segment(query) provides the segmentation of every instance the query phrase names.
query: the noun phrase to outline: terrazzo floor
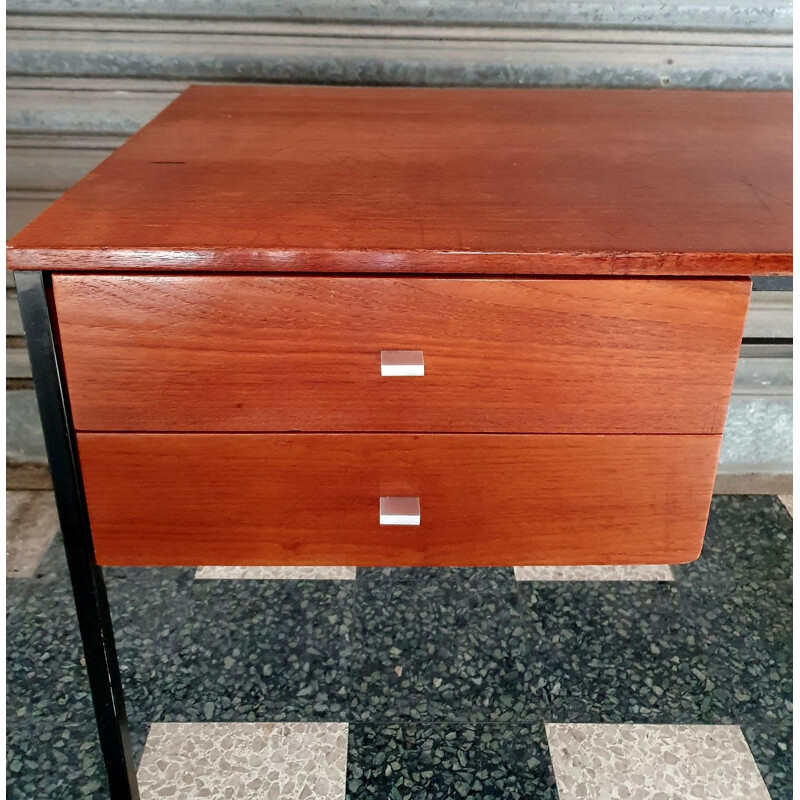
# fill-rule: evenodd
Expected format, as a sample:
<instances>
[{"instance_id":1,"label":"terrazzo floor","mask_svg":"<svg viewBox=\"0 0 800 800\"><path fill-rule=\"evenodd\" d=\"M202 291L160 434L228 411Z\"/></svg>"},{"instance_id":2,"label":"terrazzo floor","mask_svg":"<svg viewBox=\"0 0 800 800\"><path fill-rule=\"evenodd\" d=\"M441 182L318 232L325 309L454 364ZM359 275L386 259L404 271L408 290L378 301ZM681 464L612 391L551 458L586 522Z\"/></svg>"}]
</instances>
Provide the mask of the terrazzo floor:
<instances>
[{"instance_id":1,"label":"terrazzo floor","mask_svg":"<svg viewBox=\"0 0 800 800\"><path fill-rule=\"evenodd\" d=\"M670 567L554 569L367 569L255 570L106 568L106 572L143 800L213 798L245 800L446 800L453 798L632 800L784 800L791 797L791 518L786 504L768 495L715 497L702 556L694 564ZM24 503L36 502L48 513L46 500L14 498L13 527L31 526L30 547L19 530L11 530L7 584L7 796L13 800L98 800L107 795L61 543L57 535L41 557L44 524Z\"/></svg>"}]
</instances>

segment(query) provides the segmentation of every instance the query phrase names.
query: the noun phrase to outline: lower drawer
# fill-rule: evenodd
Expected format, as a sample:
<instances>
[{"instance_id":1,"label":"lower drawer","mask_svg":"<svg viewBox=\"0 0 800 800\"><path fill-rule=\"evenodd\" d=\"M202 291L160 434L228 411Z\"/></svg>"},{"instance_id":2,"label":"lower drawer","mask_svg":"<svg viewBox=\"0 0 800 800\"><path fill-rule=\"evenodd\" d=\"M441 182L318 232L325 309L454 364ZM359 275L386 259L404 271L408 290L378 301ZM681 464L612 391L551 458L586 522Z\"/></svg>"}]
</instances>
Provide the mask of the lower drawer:
<instances>
[{"instance_id":1,"label":"lower drawer","mask_svg":"<svg viewBox=\"0 0 800 800\"><path fill-rule=\"evenodd\" d=\"M697 558L702 544L721 436L711 435L258 434L83 434L78 442L98 563L106 565L421 565L435 566L678 563ZM419 497L420 525L383 525L379 513L380 497Z\"/></svg>"}]
</instances>

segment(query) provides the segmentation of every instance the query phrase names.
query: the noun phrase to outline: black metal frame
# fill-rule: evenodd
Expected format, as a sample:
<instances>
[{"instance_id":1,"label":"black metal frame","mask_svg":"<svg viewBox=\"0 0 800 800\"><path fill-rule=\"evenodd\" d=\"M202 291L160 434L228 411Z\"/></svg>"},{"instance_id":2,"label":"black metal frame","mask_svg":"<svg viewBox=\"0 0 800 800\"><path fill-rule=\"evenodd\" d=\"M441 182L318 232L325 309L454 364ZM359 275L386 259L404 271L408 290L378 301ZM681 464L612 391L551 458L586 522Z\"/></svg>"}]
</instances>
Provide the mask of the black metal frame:
<instances>
[{"instance_id":1,"label":"black metal frame","mask_svg":"<svg viewBox=\"0 0 800 800\"><path fill-rule=\"evenodd\" d=\"M71 412L57 335L53 308L50 274L41 272L15 272L15 281L51 473L55 497L83 645L90 687L112 800L140 800L110 613L102 570L96 562Z\"/></svg>"}]
</instances>

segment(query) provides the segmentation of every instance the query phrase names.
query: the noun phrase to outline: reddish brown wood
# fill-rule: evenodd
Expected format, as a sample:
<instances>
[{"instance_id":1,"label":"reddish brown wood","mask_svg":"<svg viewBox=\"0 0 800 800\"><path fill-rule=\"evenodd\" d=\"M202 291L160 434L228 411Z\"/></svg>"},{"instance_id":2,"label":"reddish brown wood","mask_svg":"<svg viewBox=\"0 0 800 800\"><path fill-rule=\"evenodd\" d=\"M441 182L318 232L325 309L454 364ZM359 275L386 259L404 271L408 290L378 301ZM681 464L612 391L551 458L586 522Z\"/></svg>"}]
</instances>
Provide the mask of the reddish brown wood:
<instances>
[{"instance_id":1,"label":"reddish brown wood","mask_svg":"<svg viewBox=\"0 0 800 800\"><path fill-rule=\"evenodd\" d=\"M452 89L193 86L143 130L11 241L8 262L12 269L81 270L409 271L541 274L749 275L791 273L791 93L602 90Z\"/></svg>"},{"instance_id":2,"label":"reddish brown wood","mask_svg":"<svg viewBox=\"0 0 800 800\"><path fill-rule=\"evenodd\" d=\"M720 442L720 436L569 436L361 434L79 434L78 442L98 563L109 565L478 565L680 563L696 558L701 548ZM379 497L419 495L422 521L419 527L379 526Z\"/></svg>"},{"instance_id":3,"label":"reddish brown wood","mask_svg":"<svg viewBox=\"0 0 800 800\"><path fill-rule=\"evenodd\" d=\"M750 288L749 280L556 279L552 280L225 276L54 276L56 309L75 424L80 431L355 431L719 433L723 427ZM380 350L423 350L425 377L380 377Z\"/></svg>"}]
</instances>

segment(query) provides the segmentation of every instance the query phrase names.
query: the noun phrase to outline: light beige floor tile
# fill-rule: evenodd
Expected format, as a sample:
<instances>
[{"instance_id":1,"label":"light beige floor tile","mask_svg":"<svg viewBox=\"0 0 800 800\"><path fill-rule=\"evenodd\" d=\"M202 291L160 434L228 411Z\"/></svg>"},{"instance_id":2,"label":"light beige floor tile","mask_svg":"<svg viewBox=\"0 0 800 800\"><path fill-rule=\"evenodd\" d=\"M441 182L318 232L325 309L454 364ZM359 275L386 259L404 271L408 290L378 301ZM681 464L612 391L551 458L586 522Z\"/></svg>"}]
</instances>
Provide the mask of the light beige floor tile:
<instances>
[{"instance_id":1,"label":"light beige floor tile","mask_svg":"<svg viewBox=\"0 0 800 800\"><path fill-rule=\"evenodd\" d=\"M669 565L624 565L622 566L583 566L561 567L514 567L514 571L517 581L673 581L674 577Z\"/></svg>"},{"instance_id":2,"label":"light beige floor tile","mask_svg":"<svg viewBox=\"0 0 800 800\"><path fill-rule=\"evenodd\" d=\"M345 796L348 732L348 723L158 723L151 726L138 772L142 800L170 799L186 800L234 798L238 800L342 800Z\"/></svg>"},{"instance_id":3,"label":"light beige floor tile","mask_svg":"<svg viewBox=\"0 0 800 800\"><path fill-rule=\"evenodd\" d=\"M706 800L770 800L768 792L741 730L738 726L708 725L562 724L546 724L546 732L560 800L618 800L666 800L702 798Z\"/></svg>"},{"instance_id":4,"label":"light beige floor tile","mask_svg":"<svg viewBox=\"0 0 800 800\"><path fill-rule=\"evenodd\" d=\"M197 568L195 579L278 580L354 580L356 576L356 567L229 567L205 566Z\"/></svg>"},{"instance_id":5,"label":"light beige floor tile","mask_svg":"<svg viewBox=\"0 0 800 800\"><path fill-rule=\"evenodd\" d=\"M779 499L786 508L791 516L793 517L793 495L780 495Z\"/></svg>"},{"instance_id":6,"label":"light beige floor tile","mask_svg":"<svg viewBox=\"0 0 800 800\"><path fill-rule=\"evenodd\" d=\"M7 558L6 571L7 577L29 577L33 575L59 527L55 504L52 493L48 491L6 491L6 548Z\"/></svg>"}]
</instances>

